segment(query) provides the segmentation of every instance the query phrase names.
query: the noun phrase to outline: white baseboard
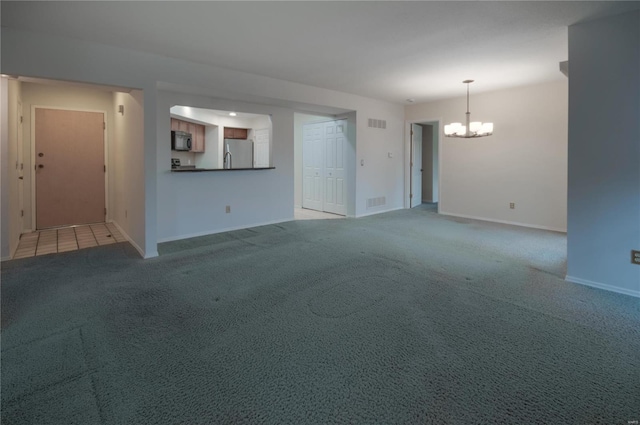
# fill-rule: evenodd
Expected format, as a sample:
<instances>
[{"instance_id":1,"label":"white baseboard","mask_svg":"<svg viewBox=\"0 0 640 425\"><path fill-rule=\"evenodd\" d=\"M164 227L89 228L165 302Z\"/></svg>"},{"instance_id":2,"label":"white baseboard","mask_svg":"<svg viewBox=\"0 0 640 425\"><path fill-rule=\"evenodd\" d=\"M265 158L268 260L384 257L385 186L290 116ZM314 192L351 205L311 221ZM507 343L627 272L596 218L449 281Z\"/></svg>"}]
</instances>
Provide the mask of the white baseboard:
<instances>
[{"instance_id":1,"label":"white baseboard","mask_svg":"<svg viewBox=\"0 0 640 425\"><path fill-rule=\"evenodd\" d=\"M144 250L141 249L132 239L122 228L116 221L112 220L108 221L115 225L118 230L133 247L138 251L142 258L145 258L143 259L154 257L152 256L146 256Z\"/></svg>"},{"instance_id":2,"label":"white baseboard","mask_svg":"<svg viewBox=\"0 0 640 425\"><path fill-rule=\"evenodd\" d=\"M354 217L359 218L360 218L368 216L375 215L388 212L404 209L404 207L400 206L402 207L399 207L371 212L366 213L357 215Z\"/></svg>"},{"instance_id":3,"label":"white baseboard","mask_svg":"<svg viewBox=\"0 0 640 425\"><path fill-rule=\"evenodd\" d=\"M563 229L520 222L509 221L503 220L499 220L483 217L451 213L445 212L439 209L438 213L442 215L464 218L497 223L537 229L553 231L562 233L566 233L567 229Z\"/></svg>"},{"instance_id":4,"label":"white baseboard","mask_svg":"<svg viewBox=\"0 0 640 425\"><path fill-rule=\"evenodd\" d=\"M294 217L290 217L290 218L250 224L238 226L199 232L182 235L174 236L158 239L158 243L162 243L191 238L196 237L209 235L244 229L263 226L268 225L277 224L290 221L295 221Z\"/></svg>"},{"instance_id":5,"label":"white baseboard","mask_svg":"<svg viewBox=\"0 0 640 425\"><path fill-rule=\"evenodd\" d=\"M622 294L640 298L640 290L636 291L618 287L607 284L601 283L579 278L566 275L565 277L565 281L605 290Z\"/></svg>"},{"instance_id":6,"label":"white baseboard","mask_svg":"<svg viewBox=\"0 0 640 425\"><path fill-rule=\"evenodd\" d=\"M6 261L11 259L11 257L5 256L6 257L2 257L1 256L0 261Z\"/></svg>"}]
</instances>

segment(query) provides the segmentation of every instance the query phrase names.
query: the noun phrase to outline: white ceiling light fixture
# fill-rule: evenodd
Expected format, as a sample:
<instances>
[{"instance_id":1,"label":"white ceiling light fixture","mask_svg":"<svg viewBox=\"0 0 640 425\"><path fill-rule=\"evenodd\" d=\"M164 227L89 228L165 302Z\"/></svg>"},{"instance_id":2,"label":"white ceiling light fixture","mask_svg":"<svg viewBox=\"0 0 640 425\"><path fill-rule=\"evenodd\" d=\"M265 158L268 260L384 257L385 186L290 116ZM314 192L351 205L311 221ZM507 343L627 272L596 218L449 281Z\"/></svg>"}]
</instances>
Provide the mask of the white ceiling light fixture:
<instances>
[{"instance_id":1,"label":"white ceiling light fixture","mask_svg":"<svg viewBox=\"0 0 640 425\"><path fill-rule=\"evenodd\" d=\"M230 112L229 115L234 117L237 116L237 113L233 112Z\"/></svg>"},{"instance_id":2,"label":"white ceiling light fixture","mask_svg":"<svg viewBox=\"0 0 640 425\"><path fill-rule=\"evenodd\" d=\"M465 138L475 138L489 136L493 134L493 123L472 122L470 121L469 102L469 84L475 81L473 80L464 80L463 83L467 85L467 102L466 121L466 125L462 125L461 123L455 122L444 126L444 132L446 137Z\"/></svg>"}]
</instances>

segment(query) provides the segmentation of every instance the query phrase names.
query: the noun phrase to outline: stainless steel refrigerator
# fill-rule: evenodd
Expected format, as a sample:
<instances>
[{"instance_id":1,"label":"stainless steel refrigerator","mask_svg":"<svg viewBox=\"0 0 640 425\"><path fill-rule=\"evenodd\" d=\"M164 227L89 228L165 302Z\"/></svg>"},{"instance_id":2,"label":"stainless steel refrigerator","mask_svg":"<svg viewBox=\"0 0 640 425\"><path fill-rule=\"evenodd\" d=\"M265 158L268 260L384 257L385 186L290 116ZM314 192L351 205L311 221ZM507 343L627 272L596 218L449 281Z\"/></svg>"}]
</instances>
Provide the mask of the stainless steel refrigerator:
<instances>
[{"instance_id":1,"label":"stainless steel refrigerator","mask_svg":"<svg viewBox=\"0 0 640 425\"><path fill-rule=\"evenodd\" d=\"M253 168L253 154L254 150L253 146L254 144L252 139L224 139L224 168L228 169L231 168L235 169L240 168Z\"/></svg>"}]
</instances>

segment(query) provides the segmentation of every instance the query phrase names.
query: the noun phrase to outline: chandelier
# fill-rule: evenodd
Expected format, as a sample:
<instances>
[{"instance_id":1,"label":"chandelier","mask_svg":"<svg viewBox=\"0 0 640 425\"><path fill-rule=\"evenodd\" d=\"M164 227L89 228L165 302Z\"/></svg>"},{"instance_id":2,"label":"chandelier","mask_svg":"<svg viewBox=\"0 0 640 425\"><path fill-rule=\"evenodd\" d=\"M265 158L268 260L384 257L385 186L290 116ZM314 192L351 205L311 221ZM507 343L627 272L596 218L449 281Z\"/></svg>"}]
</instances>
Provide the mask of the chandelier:
<instances>
[{"instance_id":1,"label":"chandelier","mask_svg":"<svg viewBox=\"0 0 640 425\"><path fill-rule=\"evenodd\" d=\"M467 85L467 101L466 124L465 126L458 122L455 122L444 126L444 133L446 137L467 138L474 138L492 135L493 131L493 123L472 122L470 121L469 102L469 84L475 81L473 80L464 80L463 83Z\"/></svg>"}]
</instances>

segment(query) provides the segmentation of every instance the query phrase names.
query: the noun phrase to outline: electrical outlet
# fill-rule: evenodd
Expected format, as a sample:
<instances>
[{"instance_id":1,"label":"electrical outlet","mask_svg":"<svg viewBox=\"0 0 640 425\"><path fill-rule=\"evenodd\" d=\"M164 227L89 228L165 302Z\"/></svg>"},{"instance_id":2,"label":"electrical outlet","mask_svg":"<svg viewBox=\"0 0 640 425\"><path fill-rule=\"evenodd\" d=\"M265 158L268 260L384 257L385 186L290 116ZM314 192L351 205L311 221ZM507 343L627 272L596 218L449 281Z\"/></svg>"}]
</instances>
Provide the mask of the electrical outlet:
<instances>
[{"instance_id":1,"label":"electrical outlet","mask_svg":"<svg viewBox=\"0 0 640 425\"><path fill-rule=\"evenodd\" d=\"M640 250L631 250L631 260L632 264L635 264L640 265Z\"/></svg>"},{"instance_id":2,"label":"electrical outlet","mask_svg":"<svg viewBox=\"0 0 640 425\"><path fill-rule=\"evenodd\" d=\"M511 202L509 205L510 210L511 209L515 209L515 203Z\"/></svg>"},{"instance_id":3,"label":"electrical outlet","mask_svg":"<svg viewBox=\"0 0 640 425\"><path fill-rule=\"evenodd\" d=\"M228 204L225 208L225 212L228 213L232 212L231 211L231 208Z\"/></svg>"}]
</instances>

